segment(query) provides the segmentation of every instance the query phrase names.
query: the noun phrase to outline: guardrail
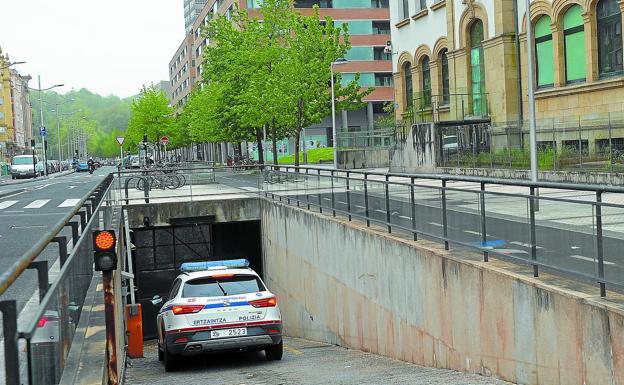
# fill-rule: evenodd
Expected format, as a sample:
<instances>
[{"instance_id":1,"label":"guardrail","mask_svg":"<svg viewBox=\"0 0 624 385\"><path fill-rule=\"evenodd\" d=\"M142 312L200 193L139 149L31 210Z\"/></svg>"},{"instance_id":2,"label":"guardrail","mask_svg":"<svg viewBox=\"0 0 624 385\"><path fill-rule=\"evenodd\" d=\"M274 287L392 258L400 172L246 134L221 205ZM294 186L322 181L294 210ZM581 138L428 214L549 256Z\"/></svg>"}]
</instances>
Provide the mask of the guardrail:
<instances>
[{"instance_id":1,"label":"guardrail","mask_svg":"<svg viewBox=\"0 0 624 385\"><path fill-rule=\"evenodd\" d=\"M606 285L619 290L624 289L624 262L620 261L619 252L624 246L624 230L619 231L618 218L624 215L624 204L620 204L624 191L622 187L524 181L442 175L387 173L333 170L315 167L271 166L265 173L263 183L265 197L321 212L325 210L337 215L364 220L369 228L372 223L384 226L389 233L395 230L411 234L414 240L423 237L444 242L446 250L451 244L482 252L483 261L488 262L490 254L531 266L533 275L537 278L541 268L598 283L601 296L606 296ZM458 182L475 183L471 187L452 185Z\"/></svg>"},{"instance_id":2,"label":"guardrail","mask_svg":"<svg viewBox=\"0 0 624 385\"><path fill-rule=\"evenodd\" d=\"M91 229L99 225L99 214L101 205L113 179L112 175L108 175L104 180L81 199L74 209L64 216L47 234L42 237L0 277L0 295L6 292L17 279L28 269L36 269L38 275L39 303L32 317L18 327L18 312L16 299L0 301L0 309L2 313L5 375L7 385L17 385L22 383L35 384L56 384L60 380L65 360L70 348L74 331L81 313L85 294L89 286L93 272L92 261ZM48 261L36 261L39 256L52 242L58 244L60 272L50 286ZM20 364L24 357L20 355L21 347L25 347L25 358L27 362L27 380L21 377ZM70 246L66 236L60 234L66 227L70 227L72 234ZM19 346L22 339L24 346Z\"/></svg>"}]
</instances>

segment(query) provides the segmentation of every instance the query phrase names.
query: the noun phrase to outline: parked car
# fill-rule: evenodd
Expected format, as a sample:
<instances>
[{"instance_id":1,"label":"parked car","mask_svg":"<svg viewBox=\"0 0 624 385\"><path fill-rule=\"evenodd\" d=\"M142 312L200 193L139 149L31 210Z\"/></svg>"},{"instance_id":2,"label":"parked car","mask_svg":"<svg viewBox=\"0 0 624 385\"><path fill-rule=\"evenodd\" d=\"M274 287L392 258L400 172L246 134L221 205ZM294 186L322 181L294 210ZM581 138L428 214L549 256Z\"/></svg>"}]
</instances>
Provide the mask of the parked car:
<instances>
[{"instance_id":1,"label":"parked car","mask_svg":"<svg viewBox=\"0 0 624 385\"><path fill-rule=\"evenodd\" d=\"M23 178L31 178L36 176L36 171L33 165L33 155L20 155L18 156L14 156L11 163L11 175L12 179ZM39 162L38 158L39 157L35 156L35 163Z\"/></svg>"},{"instance_id":2,"label":"parked car","mask_svg":"<svg viewBox=\"0 0 624 385\"><path fill-rule=\"evenodd\" d=\"M89 171L89 167L87 161L88 160L78 160L75 166L75 171L78 172L85 171Z\"/></svg>"}]
</instances>

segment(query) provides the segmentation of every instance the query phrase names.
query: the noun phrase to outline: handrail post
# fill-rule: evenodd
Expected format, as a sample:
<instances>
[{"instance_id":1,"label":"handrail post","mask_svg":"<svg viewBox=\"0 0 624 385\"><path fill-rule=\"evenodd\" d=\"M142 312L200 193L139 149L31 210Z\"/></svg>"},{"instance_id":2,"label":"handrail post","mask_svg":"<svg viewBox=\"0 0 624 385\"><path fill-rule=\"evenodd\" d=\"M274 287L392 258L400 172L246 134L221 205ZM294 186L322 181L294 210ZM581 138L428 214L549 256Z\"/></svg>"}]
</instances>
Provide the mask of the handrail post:
<instances>
[{"instance_id":1,"label":"handrail post","mask_svg":"<svg viewBox=\"0 0 624 385\"><path fill-rule=\"evenodd\" d=\"M334 182L334 170L331 170L331 195L332 213L333 217L336 217L335 202Z\"/></svg>"},{"instance_id":2,"label":"handrail post","mask_svg":"<svg viewBox=\"0 0 624 385\"><path fill-rule=\"evenodd\" d=\"M309 194L307 186L308 182L308 176L307 178L308 173L308 169L306 167L305 172L306 170L305 185L306 198L307 206L307 210L310 210L310 201Z\"/></svg>"},{"instance_id":3,"label":"handrail post","mask_svg":"<svg viewBox=\"0 0 624 385\"><path fill-rule=\"evenodd\" d=\"M62 267L67 259L68 255L67 246L67 237L63 236L58 236L54 238L53 237L52 242L58 243L59 251L60 266Z\"/></svg>"},{"instance_id":4,"label":"handrail post","mask_svg":"<svg viewBox=\"0 0 624 385\"><path fill-rule=\"evenodd\" d=\"M603 243L602 220L602 212L601 208L602 196L602 191L597 191L596 194L596 250L598 262L598 276L601 281L599 282L600 288L600 296L605 298L606 294L606 286L604 282L604 256Z\"/></svg>"},{"instance_id":5,"label":"handrail post","mask_svg":"<svg viewBox=\"0 0 624 385\"><path fill-rule=\"evenodd\" d=\"M0 302L0 311L2 314L3 335L5 371L5 385L20 385L20 377L19 358L18 341L17 318L17 305L15 300L9 300Z\"/></svg>"},{"instance_id":6,"label":"handrail post","mask_svg":"<svg viewBox=\"0 0 624 385\"><path fill-rule=\"evenodd\" d=\"M386 221L388 232L389 233L393 232L392 231L391 224L390 225L391 219L390 208L389 187L389 177L387 174L385 177L385 199L386 217Z\"/></svg>"},{"instance_id":7,"label":"handrail post","mask_svg":"<svg viewBox=\"0 0 624 385\"><path fill-rule=\"evenodd\" d=\"M370 227L369 208L368 197L368 193L367 180L368 174L364 172L364 190L365 210L365 215L367 227Z\"/></svg>"},{"instance_id":8,"label":"handrail post","mask_svg":"<svg viewBox=\"0 0 624 385\"><path fill-rule=\"evenodd\" d=\"M536 237L536 226L535 213L536 209L535 198L535 187L531 186L530 189L529 205L530 223L530 233L531 255L531 259L535 262L537 259L536 250L537 252ZM539 275L538 264L533 263L533 276L538 277Z\"/></svg>"},{"instance_id":9,"label":"handrail post","mask_svg":"<svg viewBox=\"0 0 624 385\"><path fill-rule=\"evenodd\" d=\"M417 242L418 238L416 228L416 213L414 184L415 178L411 176L410 194L411 216L411 221L413 233L413 240Z\"/></svg>"},{"instance_id":10,"label":"handrail post","mask_svg":"<svg viewBox=\"0 0 624 385\"><path fill-rule=\"evenodd\" d=\"M38 282L39 294L39 298L41 302L46 294L49 287L48 265L48 261L32 261L27 269L33 269L37 270Z\"/></svg>"},{"instance_id":11,"label":"handrail post","mask_svg":"<svg viewBox=\"0 0 624 385\"><path fill-rule=\"evenodd\" d=\"M446 180L442 180L442 214L443 230L444 244L445 250L449 250L448 233L447 209L446 192L446 188L447 182Z\"/></svg>"},{"instance_id":12,"label":"handrail post","mask_svg":"<svg viewBox=\"0 0 624 385\"><path fill-rule=\"evenodd\" d=\"M319 208L319 212L322 213L323 211L323 206L321 190L321 180L320 178L321 174L321 170L319 169L317 173L317 180L318 194Z\"/></svg>"},{"instance_id":13,"label":"handrail post","mask_svg":"<svg viewBox=\"0 0 624 385\"><path fill-rule=\"evenodd\" d=\"M488 262L489 258L488 252L485 248L487 243L486 220L485 205L485 182L481 182L480 187L480 206L481 216L480 214L481 220L481 238L483 250L483 254L484 262Z\"/></svg>"},{"instance_id":14,"label":"handrail post","mask_svg":"<svg viewBox=\"0 0 624 385\"><path fill-rule=\"evenodd\" d=\"M346 194L347 204L348 220L351 221L352 219L351 212L350 193L350 172L346 170Z\"/></svg>"}]
</instances>

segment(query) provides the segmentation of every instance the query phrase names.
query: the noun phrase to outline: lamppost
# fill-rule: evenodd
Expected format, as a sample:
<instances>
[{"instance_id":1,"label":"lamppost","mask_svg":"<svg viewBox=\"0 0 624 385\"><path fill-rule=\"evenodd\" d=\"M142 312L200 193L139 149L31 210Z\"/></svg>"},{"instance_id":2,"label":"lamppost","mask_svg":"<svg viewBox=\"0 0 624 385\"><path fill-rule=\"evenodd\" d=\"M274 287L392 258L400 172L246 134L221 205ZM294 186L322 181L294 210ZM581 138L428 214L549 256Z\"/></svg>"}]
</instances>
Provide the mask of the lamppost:
<instances>
[{"instance_id":1,"label":"lamppost","mask_svg":"<svg viewBox=\"0 0 624 385\"><path fill-rule=\"evenodd\" d=\"M62 161L62 150L61 146L60 129L60 121L59 114L60 116L59 106L63 105L76 100L75 98L71 98L71 99L59 103L59 102L54 103L55 109L51 112L56 112L57 118L57 137L58 147L57 151L59 163L60 162ZM70 115L68 114L62 114L65 115Z\"/></svg>"},{"instance_id":2,"label":"lamppost","mask_svg":"<svg viewBox=\"0 0 624 385\"><path fill-rule=\"evenodd\" d=\"M530 9L530 0L525 0L526 14L527 53L528 91L528 102L529 134L531 177L532 182L537 182L538 174L536 138L536 120L535 113L534 82L533 48L533 40L532 23Z\"/></svg>"},{"instance_id":3,"label":"lamppost","mask_svg":"<svg viewBox=\"0 0 624 385\"><path fill-rule=\"evenodd\" d=\"M332 119L332 125L333 145L334 165L334 169L338 169L337 161L337 144L338 146L337 139L336 129L335 114L335 99L334 86L333 65L340 65L348 63L348 59L340 58L330 64L331 84L331 97Z\"/></svg>"},{"instance_id":4,"label":"lamppost","mask_svg":"<svg viewBox=\"0 0 624 385\"><path fill-rule=\"evenodd\" d=\"M46 147L45 135L41 135L41 130L44 126L44 120L43 105L42 92L45 91L51 90L51 89L64 86L64 84L57 84L47 88L43 89L41 87L41 78L38 74L38 88L34 89L30 88L31 90L38 91L39 95L40 111L40 119L41 125L40 130L40 134L42 138L43 159L44 167L44 172L46 176L48 174L47 170L47 166Z\"/></svg>"},{"instance_id":5,"label":"lamppost","mask_svg":"<svg viewBox=\"0 0 624 385\"><path fill-rule=\"evenodd\" d=\"M4 69L12 67L13 65L24 64L27 62L23 61L19 61L17 62L11 62L3 66L0 66L0 69Z\"/></svg>"}]
</instances>

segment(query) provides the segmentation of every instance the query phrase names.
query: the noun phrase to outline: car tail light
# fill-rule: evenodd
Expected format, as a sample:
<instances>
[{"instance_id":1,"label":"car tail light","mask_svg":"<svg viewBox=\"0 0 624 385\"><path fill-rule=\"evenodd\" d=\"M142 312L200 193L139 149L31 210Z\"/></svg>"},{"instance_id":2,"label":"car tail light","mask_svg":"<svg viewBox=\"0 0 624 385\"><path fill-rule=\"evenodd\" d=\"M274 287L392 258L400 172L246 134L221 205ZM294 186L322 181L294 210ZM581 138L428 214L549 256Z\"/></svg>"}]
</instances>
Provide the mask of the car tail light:
<instances>
[{"instance_id":1,"label":"car tail light","mask_svg":"<svg viewBox=\"0 0 624 385\"><path fill-rule=\"evenodd\" d=\"M262 299L258 300L250 301L249 302L250 305L256 308L271 307L275 307L277 304L277 298L275 297L269 297Z\"/></svg>"},{"instance_id":2,"label":"car tail light","mask_svg":"<svg viewBox=\"0 0 624 385\"><path fill-rule=\"evenodd\" d=\"M270 329L269 328L268 333L273 334L278 334L279 332L279 330L277 329Z\"/></svg>"},{"instance_id":3,"label":"car tail light","mask_svg":"<svg viewBox=\"0 0 624 385\"><path fill-rule=\"evenodd\" d=\"M37 327L41 328L44 327L49 320L48 318L44 316L38 321L37 326Z\"/></svg>"},{"instance_id":4,"label":"car tail light","mask_svg":"<svg viewBox=\"0 0 624 385\"><path fill-rule=\"evenodd\" d=\"M177 339L173 342L176 343L181 343L188 342L189 340L189 338L187 337L182 337Z\"/></svg>"},{"instance_id":5,"label":"car tail light","mask_svg":"<svg viewBox=\"0 0 624 385\"><path fill-rule=\"evenodd\" d=\"M202 310L204 306L202 305L173 305L172 310L175 315L188 314L196 313Z\"/></svg>"}]
</instances>

